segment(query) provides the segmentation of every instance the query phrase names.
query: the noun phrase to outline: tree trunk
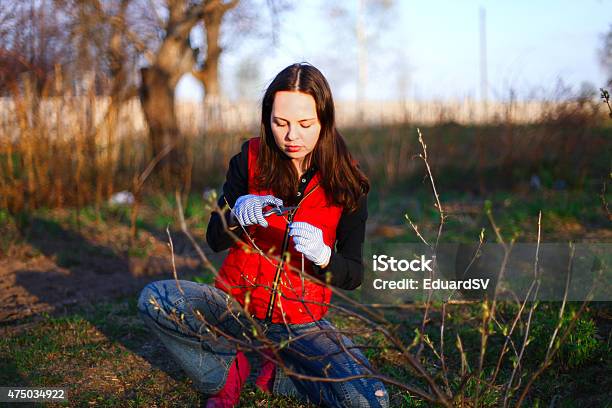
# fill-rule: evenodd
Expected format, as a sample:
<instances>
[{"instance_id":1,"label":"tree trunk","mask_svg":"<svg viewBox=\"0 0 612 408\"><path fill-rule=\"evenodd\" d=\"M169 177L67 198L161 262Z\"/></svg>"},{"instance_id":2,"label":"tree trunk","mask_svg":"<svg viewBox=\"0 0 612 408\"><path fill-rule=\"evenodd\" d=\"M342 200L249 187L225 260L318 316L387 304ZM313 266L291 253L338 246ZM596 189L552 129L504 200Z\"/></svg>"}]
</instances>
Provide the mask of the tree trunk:
<instances>
[{"instance_id":1,"label":"tree trunk","mask_svg":"<svg viewBox=\"0 0 612 408\"><path fill-rule=\"evenodd\" d=\"M175 187L179 185L182 179L182 169L184 165L184 154L179 139L179 133L175 111L174 85L167 74L157 67L141 68L141 75L142 83L140 91L140 99L146 121L149 127L149 133L152 150L152 156L153 160L159 159L158 167L163 176L163 183L165 187ZM172 149L161 158L164 148L170 144L174 145Z\"/></svg>"},{"instance_id":2,"label":"tree trunk","mask_svg":"<svg viewBox=\"0 0 612 408\"><path fill-rule=\"evenodd\" d=\"M204 16L204 27L206 31L207 47L206 59L202 70L197 73L196 77L202 81L205 89L205 93L204 102L215 101L220 95L220 89L218 77L218 71L219 59L222 49L219 44L219 40L221 23L225 10L218 8Z\"/></svg>"},{"instance_id":3,"label":"tree trunk","mask_svg":"<svg viewBox=\"0 0 612 408\"><path fill-rule=\"evenodd\" d=\"M205 10L202 4L195 3L185 9L186 2L182 1L168 3L170 15L166 28L166 35L152 65L146 68L141 69L141 79L140 100L149 129L149 133L152 149L153 161L159 160L157 171L162 173L164 187L181 188L184 182L183 171L186 162L185 157L184 144L181 140L176 117L174 91L179 80L186 73L191 71L195 63L195 51L190 45L189 35L192 28L205 15ZM163 154L164 148L172 143L172 148L167 154Z\"/></svg>"},{"instance_id":4,"label":"tree trunk","mask_svg":"<svg viewBox=\"0 0 612 408\"><path fill-rule=\"evenodd\" d=\"M201 70L193 70L192 73L203 85L205 91L204 100L204 117L209 129L214 129L222 126L221 118L220 104L221 92L218 75L219 60L222 52L222 48L219 44L221 27L223 18L226 12L237 6L240 0L233 0L227 3L219 0L208 0L204 3L207 10L203 17L206 36L206 52L205 61Z\"/></svg>"}]
</instances>

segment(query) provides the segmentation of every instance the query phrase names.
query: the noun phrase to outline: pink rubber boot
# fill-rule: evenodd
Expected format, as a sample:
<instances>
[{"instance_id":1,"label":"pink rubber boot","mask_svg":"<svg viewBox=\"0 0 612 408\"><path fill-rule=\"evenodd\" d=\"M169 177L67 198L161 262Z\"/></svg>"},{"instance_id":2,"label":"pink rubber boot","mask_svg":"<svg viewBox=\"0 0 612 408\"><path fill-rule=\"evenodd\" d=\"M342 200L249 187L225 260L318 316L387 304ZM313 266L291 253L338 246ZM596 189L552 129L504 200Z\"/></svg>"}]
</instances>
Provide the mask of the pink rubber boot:
<instances>
[{"instance_id":1,"label":"pink rubber boot","mask_svg":"<svg viewBox=\"0 0 612 408\"><path fill-rule=\"evenodd\" d=\"M206 404L206 408L231 408L237 406L239 402L241 389L249 374L250 370L250 366L246 357L243 352L238 351L235 359L229 370L226 382L223 388L216 394L209 398Z\"/></svg>"},{"instance_id":2,"label":"pink rubber boot","mask_svg":"<svg viewBox=\"0 0 612 408\"><path fill-rule=\"evenodd\" d=\"M264 359L261 370L255 383L258 388L262 391L268 393L272 393L275 375L276 368L276 364L270 360ZM270 351L264 351L265 354L270 357L274 357Z\"/></svg>"}]
</instances>

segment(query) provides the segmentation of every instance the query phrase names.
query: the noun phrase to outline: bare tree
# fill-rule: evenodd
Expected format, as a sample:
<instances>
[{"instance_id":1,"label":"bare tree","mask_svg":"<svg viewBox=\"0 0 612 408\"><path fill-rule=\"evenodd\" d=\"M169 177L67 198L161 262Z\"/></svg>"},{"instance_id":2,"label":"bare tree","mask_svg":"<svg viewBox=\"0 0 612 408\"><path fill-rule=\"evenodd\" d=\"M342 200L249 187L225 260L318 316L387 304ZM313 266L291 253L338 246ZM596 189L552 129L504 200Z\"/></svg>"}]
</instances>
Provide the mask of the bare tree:
<instances>
[{"instance_id":1,"label":"bare tree","mask_svg":"<svg viewBox=\"0 0 612 408\"><path fill-rule=\"evenodd\" d=\"M119 83L126 85L126 77L118 74L137 56L136 48L122 38L125 27L125 16L131 0L95 1L73 0L48 0L12 1L4 3L0 13L0 34L3 40L0 50L0 91L6 94L8 83L19 83L19 76L25 73L35 77L36 88L39 92L61 78L53 78L60 69L63 84L47 90L49 92L79 92L79 85L88 80L93 80L95 94L113 94L113 78L121 76Z\"/></svg>"},{"instance_id":2,"label":"bare tree","mask_svg":"<svg viewBox=\"0 0 612 408\"><path fill-rule=\"evenodd\" d=\"M271 41L275 45L279 29L278 19L280 15L290 9L291 5L285 0L242 0L233 2L227 2L224 8L217 5L217 11L212 13L201 22L196 28L201 30L202 43L198 45L197 64L192 73L194 77L200 81L204 89L203 114L208 129L223 128L222 120L225 107L226 93L221 84L220 66L222 55L228 53L236 53L240 48L248 47L249 55L257 55L258 40L264 41L268 50ZM251 66L257 71L257 58Z\"/></svg>"},{"instance_id":3,"label":"bare tree","mask_svg":"<svg viewBox=\"0 0 612 408\"><path fill-rule=\"evenodd\" d=\"M141 80L140 98L148 125L153 149L153 156L157 156L169 143L176 146L160 164L163 169L170 162L170 173L175 182L181 180L180 171L184 168L185 154L180 152L180 144L176 116L174 110L174 91L178 82L184 74L190 73L203 83L205 90L205 102L218 100L221 93L219 81L219 64L222 51L221 38L222 26L229 12L237 7L241 0L208 0L198 1L176 0L165 0L166 19L158 18L159 22L163 22L159 29L163 34L158 48L148 66L141 69ZM201 48L193 45L190 36L193 28L201 22L205 35L205 43ZM270 1L269 5L273 15L288 7L283 3ZM254 16L242 10L239 16ZM238 19L230 20L231 24L237 24ZM253 21L252 17L244 21Z\"/></svg>"},{"instance_id":4,"label":"bare tree","mask_svg":"<svg viewBox=\"0 0 612 408\"><path fill-rule=\"evenodd\" d=\"M219 61L222 50L220 43L221 25L224 17L227 12L238 5L239 0L232 0L226 3L221 0L204 0L205 7L210 11L206 12L203 19L206 38L206 46L204 63L202 69L193 69L193 75L203 83L205 90L205 103L219 97L220 93L219 76L218 77L219 65Z\"/></svg>"},{"instance_id":5,"label":"bare tree","mask_svg":"<svg viewBox=\"0 0 612 408\"><path fill-rule=\"evenodd\" d=\"M152 154L155 158L167 145L175 145L179 137L178 125L174 108L175 104L174 90L181 77L186 73L191 71L195 63L195 52L190 43L189 34L196 23L204 17L205 9L203 3L189 4L184 0L167 0L168 16L164 28L164 36L153 60L149 66L141 69L141 76L140 99L145 117L149 126L149 132L152 148ZM166 163L171 163L170 174L166 173L166 182L177 179L184 164L184 155L179 153L180 149L175 148L162 162L162 168Z\"/></svg>"},{"instance_id":6,"label":"bare tree","mask_svg":"<svg viewBox=\"0 0 612 408\"><path fill-rule=\"evenodd\" d=\"M49 6L48 1L14 1L8 0L2 2L0 9L0 37L2 41L0 45L0 94L5 95L9 94L20 81L20 77L25 74L31 76L37 91L41 92L52 76L56 65L64 65L70 60L69 51L65 46L67 38L61 27L61 11Z\"/></svg>"},{"instance_id":7,"label":"bare tree","mask_svg":"<svg viewBox=\"0 0 612 408\"><path fill-rule=\"evenodd\" d=\"M87 170L77 173L89 181L74 188L78 203L91 198L92 189L98 204L113 191L113 176L116 166L116 129L122 104L139 94L149 133L151 153L147 156L155 158L167 186L188 185L190 170L184 143L180 137L175 110L175 87L184 74L192 73L205 84L207 96L220 93L219 76L219 62L222 51L241 43L235 39L246 32L251 37L261 34L261 11L267 3L273 17L286 7L282 1L245 0L238 6L240 1L200 0L5 0L0 10L0 94L16 97L28 93L28 115L21 118L32 127L31 118L42 118L38 108L40 97L55 95L79 95L83 115L82 130L79 134L80 163L101 163L103 170L95 166L76 166ZM199 24L205 28L206 41L198 47L192 44L193 28ZM101 95L108 96L108 106L101 122L95 120L100 114L98 100ZM222 38L221 23L231 25L224 30ZM61 117L62 103L57 108L57 117ZM59 192L61 182L56 182L56 188ZM269 24L275 29L279 24Z\"/></svg>"}]
</instances>

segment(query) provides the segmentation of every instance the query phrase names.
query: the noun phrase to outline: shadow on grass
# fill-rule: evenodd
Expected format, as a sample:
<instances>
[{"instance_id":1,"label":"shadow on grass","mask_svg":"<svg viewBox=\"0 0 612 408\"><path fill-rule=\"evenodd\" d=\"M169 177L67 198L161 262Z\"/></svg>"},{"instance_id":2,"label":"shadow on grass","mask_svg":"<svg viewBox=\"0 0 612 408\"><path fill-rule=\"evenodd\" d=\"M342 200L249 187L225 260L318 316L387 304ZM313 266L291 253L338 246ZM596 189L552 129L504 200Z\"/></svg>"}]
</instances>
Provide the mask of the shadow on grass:
<instances>
[{"instance_id":1,"label":"shadow on grass","mask_svg":"<svg viewBox=\"0 0 612 408\"><path fill-rule=\"evenodd\" d=\"M200 395L190 386L190 381L170 357L161 344L152 336L136 313L136 296L127 296L121 298L57 310L52 313L33 316L21 322L19 326L0 328L0 361L4 361L0 368L0 384L58 387L66 388L70 406L86 406L90 404L121 407L138 402L138 406L158 406L163 402L168 406L192 406L200 402Z\"/></svg>"},{"instance_id":2,"label":"shadow on grass","mask_svg":"<svg viewBox=\"0 0 612 408\"><path fill-rule=\"evenodd\" d=\"M12 357L7 359L3 358L4 359L0 359L0 384L5 387L21 386L21 387L30 385L30 382L23 376L19 372L18 365Z\"/></svg>"},{"instance_id":3,"label":"shadow on grass","mask_svg":"<svg viewBox=\"0 0 612 408\"><path fill-rule=\"evenodd\" d=\"M56 221L36 217L31 220L29 232L26 236L27 242L48 258L54 260L55 265L44 265L40 270L33 268L20 270L15 273L15 285L23 288L41 302L53 306L71 304L136 293L148 283L158 278L171 276L171 263L165 254L141 254L130 256L129 250L121 254L109 247L92 242L80 233L65 228ZM197 272L199 261L189 258L185 260L177 260L177 272L181 276L189 276Z\"/></svg>"},{"instance_id":4,"label":"shadow on grass","mask_svg":"<svg viewBox=\"0 0 612 408\"><path fill-rule=\"evenodd\" d=\"M11 310L2 313L13 318L3 320L0 326L6 340L4 344L8 349L0 350L10 356L10 347L23 348L24 354L19 362L3 357L0 368L2 385L29 385L33 379L20 375L24 366L28 366L29 356L37 351L42 356L57 352L47 348L47 334L37 334L35 329L59 321L74 319L80 320L75 326L95 327L111 345L120 345L134 355L140 357L179 383L184 384L187 378L165 352L162 344L155 339L137 316L136 300L139 293L146 284L152 281L171 278L171 263L159 265L151 270L134 269L134 264L128 253L121 254L109 247L92 242L83 235L63 227L56 221L35 217L30 222L25 240L38 251L56 262L48 262L40 268L31 267L13 271L14 281L10 288L14 302L2 306ZM188 258L177 263L177 272L182 279L189 279L202 274L198 260ZM60 324L51 331L51 337L59 349L63 351L61 336L54 335L54 331L65 331ZM118 319L110 306L118 304L116 298L125 299ZM96 342L83 333L83 343L87 346ZM47 382L47 377L34 374L34 378ZM51 309L48 315L41 317L38 313ZM12 339L6 334L13 331L18 335ZM24 372L37 373L34 366ZM92 354L86 357L96 356L98 350L91 350ZM124 396L131 399L129 389ZM32 333L28 335L29 327L35 328ZM65 357L69 363L73 361L70 356ZM126 320L130 323L124 326L121 322ZM111 360L116 357L111 356L102 358ZM63 383L60 375L57 384ZM75 365L79 365L80 361L74 360ZM112 303L101 302L107 299ZM148 259L139 259L144 263Z\"/></svg>"}]
</instances>

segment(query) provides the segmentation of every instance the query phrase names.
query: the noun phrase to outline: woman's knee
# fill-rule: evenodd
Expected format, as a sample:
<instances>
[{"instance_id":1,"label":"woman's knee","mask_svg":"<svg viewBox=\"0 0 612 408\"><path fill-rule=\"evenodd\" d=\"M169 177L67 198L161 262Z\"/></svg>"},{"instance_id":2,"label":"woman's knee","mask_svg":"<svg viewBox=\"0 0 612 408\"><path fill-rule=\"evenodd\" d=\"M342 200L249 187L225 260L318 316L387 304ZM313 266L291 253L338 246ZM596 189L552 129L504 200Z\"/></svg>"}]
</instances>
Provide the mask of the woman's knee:
<instances>
[{"instance_id":1,"label":"woman's knee","mask_svg":"<svg viewBox=\"0 0 612 408\"><path fill-rule=\"evenodd\" d=\"M183 280L178 281L179 288L176 280L162 280L149 283L141 292L137 304L140 315L146 320L150 318L159 322L172 320L171 315L181 316L182 321L192 330L198 333L205 329L206 323L218 326L218 328L232 333L239 330L239 326L232 313L226 313L230 310L229 297L214 286Z\"/></svg>"},{"instance_id":2,"label":"woman's knee","mask_svg":"<svg viewBox=\"0 0 612 408\"><path fill-rule=\"evenodd\" d=\"M199 284L194 282L182 280L178 281L179 288L176 280L168 279L170 280L162 280L151 282L144 287L140 294L138 302L138 308L141 312L145 312L149 310L162 308L166 309L171 308L178 308L181 304L185 302L185 297L196 289L192 287Z\"/></svg>"},{"instance_id":3,"label":"woman's knee","mask_svg":"<svg viewBox=\"0 0 612 408\"><path fill-rule=\"evenodd\" d=\"M137 307L140 313L149 316L156 315L161 310L168 312L174 309L179 308L184 301L184 298L176 287L176 282L173 280L162 280L149 283L144 287L140 293L139 298L137 303Z\"/></svg>"},{"instance_id":4,"label":"woman's knee","mask_svg":"<svg viewBox=\"0 0 612 408\"><path fill-rule=\"evenodd\" d=\"M155 303L160 301L159 297L157 296L158 290L155 286L161 281L155 281L157 282L152 282L146 285L141 291L138 299L137 306L139 312L146 314L151 308Z\"/></svg>"}]
</instances>

